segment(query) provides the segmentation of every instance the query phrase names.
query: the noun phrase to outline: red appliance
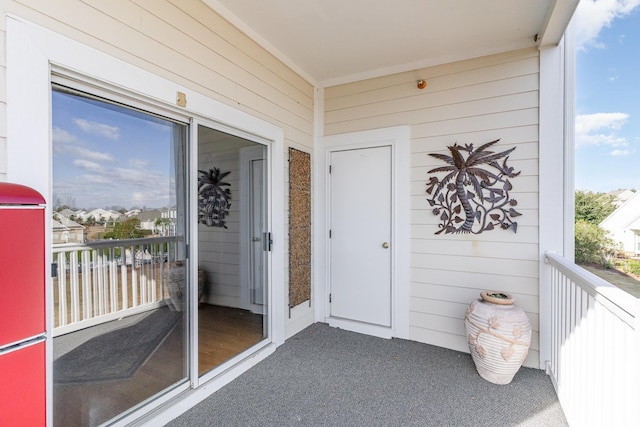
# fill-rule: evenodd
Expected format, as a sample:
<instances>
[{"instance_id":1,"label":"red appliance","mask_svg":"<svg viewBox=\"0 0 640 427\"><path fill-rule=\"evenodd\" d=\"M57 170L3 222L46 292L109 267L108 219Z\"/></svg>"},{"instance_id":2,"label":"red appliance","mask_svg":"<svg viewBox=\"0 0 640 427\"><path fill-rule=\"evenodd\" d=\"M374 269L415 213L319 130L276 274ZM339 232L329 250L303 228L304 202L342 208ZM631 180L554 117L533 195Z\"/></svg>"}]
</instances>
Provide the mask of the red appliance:
<instances>
[{"instance_id":1,"label":"red appliance","mask_svg":"<svg viewBox=\"0 0 640 427\"><path fill-rule=\"evenodd\" d=\"M44 198L35 190L18 184L0 183L0 426L45 426L46 419L45 343L46 339L45 306L45 222Z\"/></svg>"}]
</instances>

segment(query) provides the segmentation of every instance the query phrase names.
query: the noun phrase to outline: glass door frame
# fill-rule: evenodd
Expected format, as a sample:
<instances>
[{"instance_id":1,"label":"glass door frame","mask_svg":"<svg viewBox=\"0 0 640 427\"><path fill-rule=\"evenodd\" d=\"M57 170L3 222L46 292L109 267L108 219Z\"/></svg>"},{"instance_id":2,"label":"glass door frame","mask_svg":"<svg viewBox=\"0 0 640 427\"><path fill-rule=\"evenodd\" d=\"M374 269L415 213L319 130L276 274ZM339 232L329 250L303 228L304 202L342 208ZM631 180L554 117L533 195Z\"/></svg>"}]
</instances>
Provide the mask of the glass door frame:
<instances>
[{"instance_id":1,"label":"glass door frame","mask_svg":"<svg viewBox=\"0 0 640 427\"><path fill-rule=\"evenodd\" d=\"M189 257L192 261L192 266L198 266L199 241L198 227L198 127L202 126L238 137L262 145L265 149L266 180L265 191L266 231L272 234L273 226L273 177L274 141L244 131L238 128L229 126L206 117L193 117L190 124L189 151L189 216L188 221L190 225L189 234ZM275 295L272 288L273 250L266 253L266 268L267 306L264 321L265 331L267 335L263 340L218 366L200 376L198 370L198 351L199 347L198 334L198 297L193 288L198 281L198 273L195 267L189 269L190 293L189 297L190 309L190 346L192 350L190 358L190 374L192 388L196 389L206 383L213 380L221 374L253 354L273 343L276 326L274 325L272 312L274 308L273 299Z\"/></svg>"}]
</instances>

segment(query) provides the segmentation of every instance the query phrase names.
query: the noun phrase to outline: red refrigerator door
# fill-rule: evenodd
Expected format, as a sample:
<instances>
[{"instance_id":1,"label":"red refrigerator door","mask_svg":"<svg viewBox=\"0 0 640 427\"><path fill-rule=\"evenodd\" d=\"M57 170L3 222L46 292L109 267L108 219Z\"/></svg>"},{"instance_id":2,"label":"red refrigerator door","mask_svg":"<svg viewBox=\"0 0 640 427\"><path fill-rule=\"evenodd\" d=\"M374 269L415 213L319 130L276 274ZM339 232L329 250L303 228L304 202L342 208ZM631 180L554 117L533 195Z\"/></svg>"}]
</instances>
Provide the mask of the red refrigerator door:
<instances>
[{"instance_id":1,"label":"red refrigerator door","mask_svg":"<svg viewBox=\"0 0 640 427\"><path fill-rule=\"evenodd\" d=\"M22 347L17 350L0 355L0 426L6 427L15 426L31 426L36 427L45 426L46 415L45 368L45 342L42 341L36 344Z\"/></svg>"},{"instance_id":2,"label":"red refrigerator door","mask_svg":"<svg viewBox=\"0 0 640 427\"><path fill-rule=\"evenodd\" d=\"M45 265L44 238L44 209L38 207L12 208L0 207L0 347L45 333Z\"/></svg>"}]
</instances>

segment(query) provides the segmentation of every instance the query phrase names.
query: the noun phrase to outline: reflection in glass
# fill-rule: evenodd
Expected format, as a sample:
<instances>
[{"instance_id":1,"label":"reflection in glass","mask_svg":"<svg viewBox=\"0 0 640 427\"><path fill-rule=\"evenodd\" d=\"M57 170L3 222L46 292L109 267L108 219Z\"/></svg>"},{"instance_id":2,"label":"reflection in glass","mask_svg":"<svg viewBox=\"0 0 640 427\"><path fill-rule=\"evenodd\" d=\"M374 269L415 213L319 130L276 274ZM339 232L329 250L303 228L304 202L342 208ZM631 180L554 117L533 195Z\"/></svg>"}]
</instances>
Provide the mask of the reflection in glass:
<instances>
[{"instance_id":1,"label":"reflection in glass","mask_svg":"<svg viewBox=\"0 0 640 427\"><path fill-rule=\"evenodd\" d=\"M202 293L198 308L198 337L199 375L206 373L266 338L267 295L265 238L266 226L266 189L265 180L266 148L262 145L200 125L198 131L199 220L198 227L198 264Z\"/></svg>"},{"instance_id":2,"label":"reflection in glass","mask_svg":"<svg viewBox=\"0 0 640 427\"><path fill-rule=\"evenodd\" d=\"M52 92L53 186L52 246L54 315L53 324L53 416L55 426L91 426L101 424L139 406L159 393L187 380L187 297L185 239L186 233L185 174L187 125L55 85Z\"/></svg>"}]
</instances>

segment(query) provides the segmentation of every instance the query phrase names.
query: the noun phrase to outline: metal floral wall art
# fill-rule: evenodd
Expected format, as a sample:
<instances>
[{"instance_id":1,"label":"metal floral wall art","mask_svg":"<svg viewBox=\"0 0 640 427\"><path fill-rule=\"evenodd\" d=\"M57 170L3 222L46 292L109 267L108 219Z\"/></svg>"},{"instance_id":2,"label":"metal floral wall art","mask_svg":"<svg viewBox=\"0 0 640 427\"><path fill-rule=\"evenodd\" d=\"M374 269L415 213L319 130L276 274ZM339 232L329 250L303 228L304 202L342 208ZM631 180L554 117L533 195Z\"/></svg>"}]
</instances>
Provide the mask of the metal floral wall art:
<instances>
[{"instance_id":1,"label":"metal floral wall art","mask_svg":"<svg viewBox=\"0 0 640 427\"><path fill-rule=\"evenodd\" d=\"M451 156L433 153L428 155L443 161L449 165L432 169L427 173L447 173L444 177L431 176L427 184L428 201L433 210L433 214L440 217L439 231L434 234L465 233L479 234L497 227L507 230L517 231L517 223L513 219L522 215L513 208L517 205L516 199L511 199L509 192L513 189L509 179L519 175L521 171L515 172L513 167L507 166L508 156L516 147L497 153L488 149L500 139L486 143L477 148L470 144L448 146Z\"/></svg>"},{"instance_id":2,"label":"metal floral wall art","mask_svg":"<svg viewBox=\"0 0 640 427\"><path fill-rule=\"evenodd\" d=\"M231 192L229 188L230 184L222 181L225 177L229 175L231 171L221 172L219 168L214 167L208 171L199 170L198 187L198 222L206 225L210 227L216 227L227 228L225 219L229 212L231 196Z\"/></svg>"}]
</instances>

